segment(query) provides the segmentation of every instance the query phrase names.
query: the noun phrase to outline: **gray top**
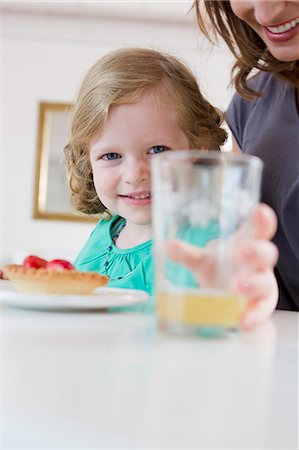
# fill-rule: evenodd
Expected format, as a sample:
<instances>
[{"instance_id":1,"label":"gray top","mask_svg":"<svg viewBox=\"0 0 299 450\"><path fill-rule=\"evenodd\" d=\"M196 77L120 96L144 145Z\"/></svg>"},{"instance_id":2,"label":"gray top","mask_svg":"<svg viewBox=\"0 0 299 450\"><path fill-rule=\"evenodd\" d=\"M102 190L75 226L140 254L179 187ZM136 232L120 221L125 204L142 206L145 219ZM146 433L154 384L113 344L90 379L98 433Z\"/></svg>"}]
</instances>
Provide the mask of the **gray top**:
<instances>
[{"instance_id":1,"label":"gray top","mask_svg":"<svg viewBox=\"0 0 299 450\"><path fill-rule=\"evenodd\" d=\"M226 114L226 119L242 152L259 156L264 162L264 172L262 190L262 201L270 205L277 214L279 225L274 240L279 249L280 255L278 263L275 269L280 291L278 309L299 310L299 113L296 98L296 90L292 85L274 78L272 74L261 72L249 81L256 90L264 92L261 97L248 101L235 94Z\"/></svg>"}]
</instances>

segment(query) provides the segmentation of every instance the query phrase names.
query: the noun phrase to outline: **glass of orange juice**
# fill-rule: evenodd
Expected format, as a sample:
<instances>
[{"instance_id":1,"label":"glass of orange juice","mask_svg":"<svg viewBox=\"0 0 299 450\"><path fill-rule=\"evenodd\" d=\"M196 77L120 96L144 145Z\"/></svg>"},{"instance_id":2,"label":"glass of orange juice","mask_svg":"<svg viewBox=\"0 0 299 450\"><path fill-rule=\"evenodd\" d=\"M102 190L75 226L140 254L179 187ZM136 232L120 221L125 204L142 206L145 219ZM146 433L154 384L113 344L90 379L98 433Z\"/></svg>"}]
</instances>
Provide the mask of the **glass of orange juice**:
<instances>
[{"instance_id":1,"label":"glass of orange juice","mask_svg":"<svg viewBox=\"0 0 299 450\"><path fill-rule=\"evenodd\" d=\"M246 308L246 299L235 291L233 281L237 271L249 269L238 264L235 257L237 248L244 239L249 238L251 233L249 215L259 200L262 169L263 165L260 159L253 156L235 155L229 152L190 150L166 151L158 155L152 160L152 176L155 277L155 294L157 302L157 315L159 329L175 334L188 335L223 335L230 331L239 329L240 319ZM180 240L199 247L202 255L199 270L196 279L191 271L170 259L167 250L167 244L171 239Z\"/></svg>"}]
</instances>

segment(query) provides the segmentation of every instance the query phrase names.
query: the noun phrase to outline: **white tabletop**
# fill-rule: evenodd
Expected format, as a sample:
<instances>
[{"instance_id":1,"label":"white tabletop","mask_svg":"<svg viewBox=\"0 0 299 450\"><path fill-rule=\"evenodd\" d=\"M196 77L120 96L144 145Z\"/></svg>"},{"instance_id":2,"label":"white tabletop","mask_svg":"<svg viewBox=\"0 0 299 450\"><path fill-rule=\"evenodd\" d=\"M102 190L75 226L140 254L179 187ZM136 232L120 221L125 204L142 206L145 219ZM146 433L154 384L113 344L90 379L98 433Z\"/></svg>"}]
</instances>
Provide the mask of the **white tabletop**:
<instances>
[{"instance_id":1,"label":"white tabletop","mask_svg":"<svg viewBox=\"0 0 299 450\"><path fill-rule=\"evenodd\" d=\"M298 314L291 312L276 312L271 320L252 332L229 338L179 338L160 334L156 329L154 315L134 312L94 313L37 312L1 307L2 347L2 448L71 449L147 449L266 448L298 448Z\"/></svg>"}]
</instances>

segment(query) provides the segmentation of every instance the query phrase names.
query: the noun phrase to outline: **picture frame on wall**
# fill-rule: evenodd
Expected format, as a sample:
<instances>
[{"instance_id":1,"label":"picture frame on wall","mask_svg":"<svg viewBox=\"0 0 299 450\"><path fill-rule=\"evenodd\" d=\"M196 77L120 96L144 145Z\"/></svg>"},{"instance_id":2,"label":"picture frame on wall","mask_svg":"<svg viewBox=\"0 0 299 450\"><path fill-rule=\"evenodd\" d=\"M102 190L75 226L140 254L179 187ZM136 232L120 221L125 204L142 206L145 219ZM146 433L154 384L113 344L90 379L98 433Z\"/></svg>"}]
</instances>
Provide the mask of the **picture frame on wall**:
<instances>
[{"instance_id":1,"label":"picture frame on wall","mask_svg":"<svg viewBox=\"0 0 299 450\"><path fill-rule=\"evenodd\" d=\"M81 215L72 209L71 202L71 197L67 179L66 167L64 160L64 147L67 145L71 118L72 104L62 103L40 102L38 116L38 131L36 157L33 217L37 219L58 220L95 222L95 219L88 216Z\"/></svg>"}]
</instances>

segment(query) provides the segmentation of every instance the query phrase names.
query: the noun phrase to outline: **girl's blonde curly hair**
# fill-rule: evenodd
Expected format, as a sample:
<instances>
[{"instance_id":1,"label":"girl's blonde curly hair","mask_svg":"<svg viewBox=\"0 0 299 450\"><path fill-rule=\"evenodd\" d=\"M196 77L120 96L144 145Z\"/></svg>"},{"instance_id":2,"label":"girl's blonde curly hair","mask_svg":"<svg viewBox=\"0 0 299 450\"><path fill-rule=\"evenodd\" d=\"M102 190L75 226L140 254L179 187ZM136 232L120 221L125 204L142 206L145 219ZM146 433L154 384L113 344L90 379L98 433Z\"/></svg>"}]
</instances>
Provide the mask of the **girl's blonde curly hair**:
<instances>
[{"instance_id":1,"label":"girl's blonde curly hair","mask_svg":"<svg viewBox=\"0 0 299 450\"><path fill-rule=\"evenodd\" d=\"M115 51L103 57L91 67L83 81L73 110L69 144L64 148L67 165L72 199L72 203L76 210L89 215L95 215L109 213L99 199L95 190L89 154L90 139L101 130L105 123L110 107L116 105L135 102L141 99L146 94L152 95L157 102L169 101L176 111L178 124L188 139L191 148L218 149L225 141L227 136L225 131L220 126L222 122L222 115L202 95L195 77L186 65L173 56L150 49L132 48Z\"/></svg>"}]
</instances>

